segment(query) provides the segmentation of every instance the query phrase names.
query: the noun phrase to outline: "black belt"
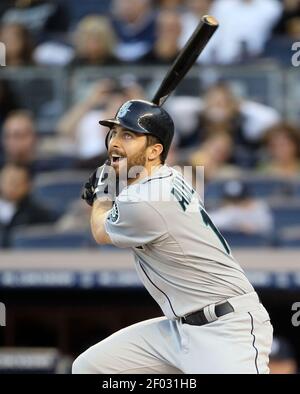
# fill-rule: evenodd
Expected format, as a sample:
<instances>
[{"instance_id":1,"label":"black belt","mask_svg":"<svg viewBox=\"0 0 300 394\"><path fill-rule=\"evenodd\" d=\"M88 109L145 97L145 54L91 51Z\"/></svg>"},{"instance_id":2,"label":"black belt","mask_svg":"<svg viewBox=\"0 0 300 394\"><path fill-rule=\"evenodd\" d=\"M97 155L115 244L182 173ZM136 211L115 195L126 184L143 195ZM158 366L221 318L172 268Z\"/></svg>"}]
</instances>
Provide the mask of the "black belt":
<instances>
[{"instance_id":1,"label":"black belt","mask_svg":"<svg viewBox=\"0 0 300 394\"><path fill-rule=\"evenodd\" d=\"M206 317L204 313L203 309L200 310L184 317L182 317L182 322L186 324L200 326L206 324L210 322ZM227 301L227 302L220 304L216 305L215 308L215 314L218 318L232 312L234 312L234 309L231 304Z\"/></svg>"}]
</instances>

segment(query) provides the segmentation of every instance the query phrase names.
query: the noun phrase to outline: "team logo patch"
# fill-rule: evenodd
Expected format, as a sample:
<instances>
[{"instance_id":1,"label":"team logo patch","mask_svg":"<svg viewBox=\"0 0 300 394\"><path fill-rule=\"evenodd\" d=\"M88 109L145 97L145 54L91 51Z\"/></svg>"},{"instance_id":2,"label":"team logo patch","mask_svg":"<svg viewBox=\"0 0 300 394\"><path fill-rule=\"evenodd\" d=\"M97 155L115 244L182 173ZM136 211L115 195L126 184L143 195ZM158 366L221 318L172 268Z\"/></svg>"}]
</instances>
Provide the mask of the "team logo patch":
<instances>
[{"instance_id":1,"label":"team logo patch","mask_svg":"<svg viewBox=\"0 0 300 394\"><path fill-rule=\"evenodd\" d=\"M117 206L116 203L115 203L112 208L108 218L112 223L116 223L119 218L119 211Z\"/></svg>"},{"instance_id":2,"label":"team logo patch","mask_svg":"<svg viewBox=\"0 0 300 394\"><path fill-rule=\"evenodd\" d=\"M130 113L130 109L129 109L132 105L131 101L126 103L119 109L117 116L117 118L123 118L129 111Z\"/></svg>"}]
</instances>

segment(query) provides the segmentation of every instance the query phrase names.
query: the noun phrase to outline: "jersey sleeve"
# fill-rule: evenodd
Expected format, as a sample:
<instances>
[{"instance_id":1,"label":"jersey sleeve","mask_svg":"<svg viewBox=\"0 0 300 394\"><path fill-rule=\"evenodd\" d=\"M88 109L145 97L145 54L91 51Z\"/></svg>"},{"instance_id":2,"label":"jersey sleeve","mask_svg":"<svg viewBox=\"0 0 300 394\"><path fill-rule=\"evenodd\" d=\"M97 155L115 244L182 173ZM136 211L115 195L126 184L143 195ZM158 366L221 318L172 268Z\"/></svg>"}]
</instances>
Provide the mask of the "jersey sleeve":
<instances>
[{"instance_id":1,"label":"jersey sleeve","mask_svg":"<svg viewBox=\"0 0 300 394\"><path fill-rule=\"evenodd\" d=\"M117 201L111 210L105 222L105 229L114 245L121 248L141 246L154 241L167 233L167 228L162 216L148 201Z\"/></svg>"}]
</instances>

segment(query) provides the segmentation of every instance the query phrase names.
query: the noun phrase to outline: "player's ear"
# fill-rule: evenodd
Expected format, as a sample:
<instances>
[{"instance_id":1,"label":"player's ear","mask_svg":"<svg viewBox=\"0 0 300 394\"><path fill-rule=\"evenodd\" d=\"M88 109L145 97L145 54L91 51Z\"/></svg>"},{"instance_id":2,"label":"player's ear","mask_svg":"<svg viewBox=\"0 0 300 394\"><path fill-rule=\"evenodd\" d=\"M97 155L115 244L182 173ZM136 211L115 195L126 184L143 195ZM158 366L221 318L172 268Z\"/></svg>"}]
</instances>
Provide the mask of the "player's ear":
<instances>
[{"instance_id":1,"label":"player's ear","mask_svg":"<svg viewBox=\"0 0 300 394\"><path fill-rule=\"evenodd\" d=\"M151 161L156 160L161 154L163 150L163 148L162 144L155 144L148 147L148 160Z\"/></svg>"}]
</instances>

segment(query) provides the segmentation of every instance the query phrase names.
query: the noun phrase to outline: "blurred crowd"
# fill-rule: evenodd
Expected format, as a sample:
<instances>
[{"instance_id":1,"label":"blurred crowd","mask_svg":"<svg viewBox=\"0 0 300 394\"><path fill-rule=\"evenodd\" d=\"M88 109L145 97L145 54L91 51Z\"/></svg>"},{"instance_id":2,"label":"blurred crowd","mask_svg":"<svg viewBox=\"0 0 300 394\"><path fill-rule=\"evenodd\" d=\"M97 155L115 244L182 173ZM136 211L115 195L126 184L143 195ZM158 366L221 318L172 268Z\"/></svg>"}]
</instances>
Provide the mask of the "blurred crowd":
<instances>
[{"instance_id":1,"label":"blurred crowd","mask_svg":"<svg viewBox=\"0 0 300 394\"><path fill-rule=\"evenodd\" d=\"M202 15L213 14L220 22L220 28L199 61L211 64L228 64L244 62L266 56L276 57L281 61L285 61L283 48L290 49L291 43L300 39L300 5L299 0L108 0L78 2L74 0L3 0L0 7L1 23L0 39L7 47L7 65L16 66L37 64L42 65L57 65L74 67L82 65L95 65L133 63L165 64L173 60L194 29Z\"/></svg>"},{"instance_id":2,"label":"blurred crowd","mask_svg":"<svg viewBox=\"0 0 300 394\"><path fill-rule=\"evenodd\" d=\"M6 0L0 4L0 41L6 45L6 68L17 74L20 68L37 66L51 70L52 66L73 70L88 66L105 67L131 64L141 68L145 65L168 65L173 61L203 15L212 13L220 22L221 27L198 61L207 65L255 64L269 57L284 63L284 54L290 51L291 42L300 40L300 0L105 0L80 2L73 0L48 1L38 0ZM169 165L204 166L205 197L213 220L223 233L259 237L252 240L273 246L282 235L292 241L291 245L300 246L300 220L296 221L300 216L300 189L299 185L300 155L300 125L289 121L275 108L240 96L227 81L218 80L206 86L194 96L176 96L169 99L166 105L176 124L176 136L168 160ZM105 137L107 130L98 124L99 119L113 116L124 101L132 99L147 99L146 87L136 78L128 74L114 78L101 78L91 85L89 91L75 102L70 102L66 111L62 111L51 135L43 136L32 112L22 106L18 96L9 83L0 75L0 247L18 247L13 231L20 226L52 225L53 231L63 234L77 229L87 233L89 209L78 199L81 180L106 158ZM287 213L282 210L283 206L291 210Z\"/></svg>"}]
</instances>

